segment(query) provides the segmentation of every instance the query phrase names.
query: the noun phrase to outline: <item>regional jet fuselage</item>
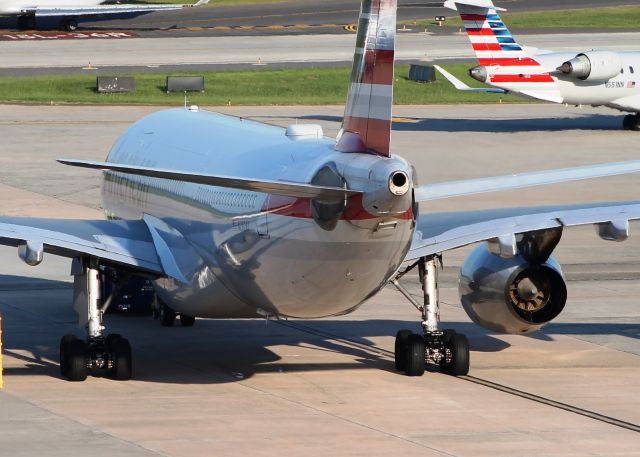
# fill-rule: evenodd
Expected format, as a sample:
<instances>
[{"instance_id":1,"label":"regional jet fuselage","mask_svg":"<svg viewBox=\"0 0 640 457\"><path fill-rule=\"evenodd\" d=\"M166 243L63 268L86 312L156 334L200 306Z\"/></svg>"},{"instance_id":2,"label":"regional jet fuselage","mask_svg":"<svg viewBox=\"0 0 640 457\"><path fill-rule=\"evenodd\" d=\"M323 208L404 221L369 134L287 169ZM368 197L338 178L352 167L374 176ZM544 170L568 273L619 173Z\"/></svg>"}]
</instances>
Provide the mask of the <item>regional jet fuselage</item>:
<instances>
[{"instance_id":1,"label":"regional jet fuselage","mask_svg":"<svg viewBox=\"0 0 640 457\"><path fill-rule=\"evenodd\" d=\"M640 52L617 52L588 49L569 52L554 52L527 47L518 43L498 14L501 9L494 6L492 0L447 0L444 5L459 12L479 65L469 70L470 77L498 88L487 91L506 91L539 100L575 105L605 106L635 114L625 115L623 126L629 130L640 130L640 60ZM469 87L449 73L438 68L458 89L480 91L484 89Z\"/></svg>"}]
</instances>

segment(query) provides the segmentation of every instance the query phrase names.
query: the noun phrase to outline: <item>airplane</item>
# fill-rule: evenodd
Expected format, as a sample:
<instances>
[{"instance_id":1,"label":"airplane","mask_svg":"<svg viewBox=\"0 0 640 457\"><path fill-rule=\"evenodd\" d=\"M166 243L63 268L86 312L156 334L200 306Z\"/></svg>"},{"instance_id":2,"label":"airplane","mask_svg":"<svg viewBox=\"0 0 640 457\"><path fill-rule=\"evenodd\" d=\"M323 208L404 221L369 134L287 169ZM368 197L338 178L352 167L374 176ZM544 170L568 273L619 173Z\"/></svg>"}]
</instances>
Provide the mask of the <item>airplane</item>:
<instances>
[{"instance_id":1,"label":"airplane","mask_svg":"<svg viewBox=\"0 0 640 457\"><path fill-rule=\"evenodd\" d=\"M509 93L514 93L538 100L574 105L606 106L628 113L623 119L623 129L640 132L640 52L618 52L595 50L588 48L582 51L566 52L555 52L519 45L497 12L506 10L495 6L491 0L447 0L443 6L458 11L480 65L469 70L469 75L480 82L490 84L493 88L472 88L439 66L434 67L459 90Z\"/></svg>"},{"instance_id":2,"label":"airplane","mask_svg":"<svg viewBox=\"0 0 640 457\"><path fill-rule=\"evenodd\" d=\"M566 227L593 223L600 238L621 242L629 236L629 221L640 219L640 202L636 201L436 213L420 212L420 202L640 171L640 160L459 181L419 185L413 166L391 150L391 137L397 0L363 0L342 128L337 138L324 137L321 125L297 124L285 128L203 110L195 106L162 110L138 120L116 141L104 162L58 158L61 164L102 171L102 199L106 220L67 220L0 216L0 244L17 247L19 258L30 266L39 265L46 253L71 258L71 272L74 277L73 303L87 336L65 335L60 340L60 373L70 381L82 381L97 372L119 381L133 377L132 348L127 338L108 333L103 316L112 298L99 296L106 268L120 272L119 278L140 274L152 279L162 326L172 326L178 315L185 326L193 326L195 318L317 318L347 314L391 283L416 307L421 333L400 329L395 338L395 368L409 376L422 376L427 362L456 377L469 373L469 342L463 334L441 327L439 320L438 273L442 252L479 242L462 265L459 289L462 305L473 321L496 332L519 333L536 330L560 314L568 296L562 269L552 254ZM417 270L422 288L423 300L416 300L402 282L407 273Z\"/></svg>"},{"instance_id":3,"label":"airplane","mask_svg":"<svg viewBox=\"0 0 640 457\"><path fill-rule=\"evenodd\" d=\"M18 29L32 29L37 27L37 18L48 17L60 17L60 29L68 31L75 31L78 27L77 17L92 16L135 13L144 14L155 11L162 11L175 10L190 7L196 7L207 4L210 0L200 0L195 4L105 4L107 0L0 0L0 16L16 16Z\"/></svg>"}]
</instances>

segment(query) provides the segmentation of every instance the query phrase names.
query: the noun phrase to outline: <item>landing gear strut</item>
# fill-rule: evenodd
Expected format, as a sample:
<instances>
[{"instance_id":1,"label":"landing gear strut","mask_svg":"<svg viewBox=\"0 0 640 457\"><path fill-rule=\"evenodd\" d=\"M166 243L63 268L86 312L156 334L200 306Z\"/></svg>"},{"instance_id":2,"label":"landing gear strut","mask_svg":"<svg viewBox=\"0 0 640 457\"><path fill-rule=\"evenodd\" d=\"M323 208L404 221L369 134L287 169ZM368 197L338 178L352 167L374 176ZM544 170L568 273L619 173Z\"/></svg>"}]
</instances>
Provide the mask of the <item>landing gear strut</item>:
<instances>
[{"instance_id":1,"label":"landing gear strut","mask_svg":"<svg viewBox=\"0 0 640 457\"><path fill-rule=\"evenodd\" d=\"M422 319L423 335L415 334L409 330L401 330L397 333L395 343L395 364L397 369L404 372L409 376L420 376L424 373L426 363L432 363L439 366L441 371L456 376L466 375L469 370L469 347L467 338L451 329L439 330L438 268L441 264L441 257L435 255L421 258L415 263L396 276L391 282L421 313ZM417 302L413 296L400 284L399 280L417 265L423 293L423 305Z\"/></svg>"},{"instance_id":2,"label":"landing gear strut","mask_svg":"<svg viewBox=\"0 0 640 457\"><path fill-rule=\"evenodd\" d=\"M640 114L636 113L637 114L629 114L624 116L623 121L623 126L624 130L640 131Z\"/></svg>"},{"instance_id":3,"label":"landing gear strut","mask_svg":"<svg viewBox=\"0 0 640 457\"><path fill-rule=\"evenodd\" d=\"M104 335L103 315L109 305L109 299L101 307L100 286L101 275L97 263L94 259L74 259L72 269L74 277L74 306L78 312L81 324L86 324L87 336L84 340L72 335L63 336L60 343L60 368L62 376L71 381L84 381L92 371L99 371L116 380L129 380L132 375L132 362L131 347L129 341L117 334Z\"/></svg>"}]
</instances>

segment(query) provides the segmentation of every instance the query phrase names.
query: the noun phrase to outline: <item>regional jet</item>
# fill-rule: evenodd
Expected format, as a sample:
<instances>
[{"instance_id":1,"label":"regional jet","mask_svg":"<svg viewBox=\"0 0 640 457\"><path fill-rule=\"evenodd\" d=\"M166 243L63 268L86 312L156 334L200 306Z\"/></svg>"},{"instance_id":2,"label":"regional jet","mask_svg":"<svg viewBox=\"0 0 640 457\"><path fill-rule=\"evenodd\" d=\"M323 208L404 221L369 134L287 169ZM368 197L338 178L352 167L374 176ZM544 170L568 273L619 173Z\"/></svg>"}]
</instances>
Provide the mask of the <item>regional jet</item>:
<instances>
[{"instance_id":1,"label":"regional jet","mask_svg":"<svg viewBox=\"0 0 640 457\"><path fill-rule=\"evenodd\" d=\"M584 51L566 52L554 52L519 45L497 12L505 9L494 6L491 0L447 0L443 6L458 11L480 65L469 70L469 75L478 81L490 84L493 88L472 88L439 66L435 67L459 90L494 92L509 92L544 101L574 105L607 106L630 114L624 115L623 126L625 130L640 131L640 52L615 52L594 50L587 47Z\"/></svg>"},{"instance_id":2,"label":"regional jet","mask_svg":"<svg viewBox=\"0 0 640 457\"><path fill-rule=\"evenodd\" d=\"M145 275L153 280L161 323L170 327L178 315L185 326L193 325L195 318L297 317L306 319L348 314L389 284L393 284L417 309L416 320L423 324L420 334L401 328L395 338L395 363L398 370L413 377L423 375L427 362L452 375L465 375L469 369L469 346L466 336L439 324L438 273L442 252L480 242L461 266L459 289L462 305L473 321L493 331L517 333L536 330L562 313L568 289L560 266L552 254L566 228L591 223L604 240L622 241L628 237L629 221L640 218L640 202L636 201L438 213L419 212L419 202L640 171L640 160L489 178L418 185L413 166L390 149L397 0L363 0L342 128L337 138L324 136L320 125L298 124L284 128L189 107L164 110L150 115L133 124L115 143L104 162L59 158L63 164L102 171L102 200L107 220L72 220L0 217L0 243L17 247L18 256L29 265L38 265L48 253L71 258L75 307L86 336L64 335L60 342L60 371L70 381L84 381L89 374L103 374L120 381L132 377L132 348L127 338L106 332L103 315L111 300L100 295L105 269ZM424 296L419 302L403 285L407 272L417 270Z\"/></svg>"},{"instance_id":3,"label":"regional jet","mask_svg":"<svg viewBox=\"0 0 640 457\"><path fill-rule=\"evenodd\" d=\"M17 16L18 28L23 29L32 29L37 27L37 18L60 18L60 29L72 32L78 28L78 17L123 14L144 14L155 11L165 11L200 6L209 2L209 0L200 0L195 4L191 5L187 4L104 4L109 2L104 0L0 0L0 16Z\"/></svg>"}]
</instances>

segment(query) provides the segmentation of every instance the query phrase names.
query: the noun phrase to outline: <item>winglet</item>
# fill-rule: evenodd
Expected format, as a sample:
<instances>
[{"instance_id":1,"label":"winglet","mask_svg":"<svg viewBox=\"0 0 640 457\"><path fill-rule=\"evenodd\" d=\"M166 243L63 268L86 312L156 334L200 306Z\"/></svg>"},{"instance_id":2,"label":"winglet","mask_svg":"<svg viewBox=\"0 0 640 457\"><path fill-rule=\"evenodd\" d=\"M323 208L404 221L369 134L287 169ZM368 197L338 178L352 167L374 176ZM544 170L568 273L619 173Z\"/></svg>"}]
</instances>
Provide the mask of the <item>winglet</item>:
<instances>
[{"instance_id":1,"label":"winglet","mask_svg":"<svg viewBox=\"0 0 640 457\"><path fill-rule=\"evenodd\" d=\"M356 44L344 118L336 149L342 152L368 152L388 157L390 153L391 115L393 99L394 61L397 0L362 0ZM353 138L358 135L359 141Z\"/></svg>"},{"instance_id":2,"label":"winglet","mask_svg":"<svg viewBox=\"0 0 640 457\"><path fill-rule=\"evenodd\" d=\"M463 91L487 92L492 93L506 93L505 89L495 88L472 88L438 65L433 66L457 89Z\"/></svg>"}]
</instances>

